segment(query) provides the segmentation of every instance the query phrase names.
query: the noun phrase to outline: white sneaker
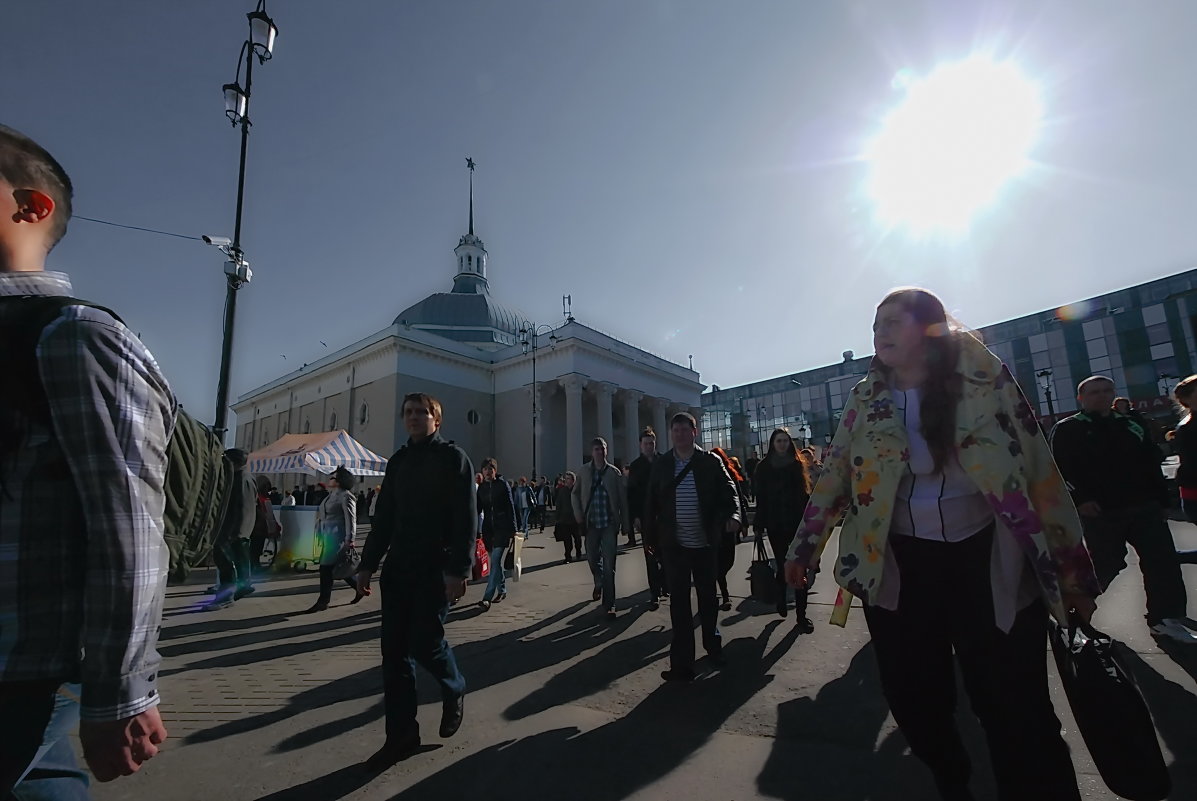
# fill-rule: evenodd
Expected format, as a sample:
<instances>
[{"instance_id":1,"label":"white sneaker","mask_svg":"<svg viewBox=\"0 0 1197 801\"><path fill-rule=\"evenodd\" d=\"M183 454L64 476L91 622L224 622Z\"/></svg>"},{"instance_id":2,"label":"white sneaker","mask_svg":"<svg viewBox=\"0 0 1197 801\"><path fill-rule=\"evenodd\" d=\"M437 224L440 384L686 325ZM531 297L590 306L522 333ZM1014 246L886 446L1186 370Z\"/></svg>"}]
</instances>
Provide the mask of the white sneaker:
<instances>
[{"instance_id":1,"label":"white sneaker","mask_svg":"<svg viewBox=\"0 0 1197 801\"><path fill-rule=\"evenodd\" d=\"M1197 644L1197 635L1192 632L1187 628L1177 619L1163 619L1158 623L1150 627L1154 635L1158 637L1165 637L1175 641L1190 644Z\"/></svg>"}]
</instances>

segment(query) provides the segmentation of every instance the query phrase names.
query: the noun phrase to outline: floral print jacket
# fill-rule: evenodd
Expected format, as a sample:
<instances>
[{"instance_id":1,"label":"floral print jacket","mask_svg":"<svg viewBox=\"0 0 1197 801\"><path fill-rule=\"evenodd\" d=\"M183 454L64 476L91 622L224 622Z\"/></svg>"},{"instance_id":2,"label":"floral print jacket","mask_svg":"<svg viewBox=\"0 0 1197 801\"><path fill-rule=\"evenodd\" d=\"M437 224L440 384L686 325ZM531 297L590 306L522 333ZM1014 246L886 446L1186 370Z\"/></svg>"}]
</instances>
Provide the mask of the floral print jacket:
<instances>
[{"instance_id":1,"label":"floral print jacket","mask_svg":"<svg viewBox=\"0 0 1197 801\"><path fill-rule=\"evenodd\" d=\"M1100 594L1089 556L1083 544L1080 520L1033 412L1007 367L975 338L962 332L957 370L963 378L962 396L957 407L957 452L960 463L992 507L998 525L1014 537L1036 574L1048 607L1059 621L1067 618L1061 593ZM885 378L875 363L865 378L853 388L817 484L789 550L789 557L807 565L816 557L846 510L834 576L843 589L871 605L878 600L895 496L909 457L907 436ZM841 590L831 621L843 626L851 599Z\"/></svg>"}]
</instances>

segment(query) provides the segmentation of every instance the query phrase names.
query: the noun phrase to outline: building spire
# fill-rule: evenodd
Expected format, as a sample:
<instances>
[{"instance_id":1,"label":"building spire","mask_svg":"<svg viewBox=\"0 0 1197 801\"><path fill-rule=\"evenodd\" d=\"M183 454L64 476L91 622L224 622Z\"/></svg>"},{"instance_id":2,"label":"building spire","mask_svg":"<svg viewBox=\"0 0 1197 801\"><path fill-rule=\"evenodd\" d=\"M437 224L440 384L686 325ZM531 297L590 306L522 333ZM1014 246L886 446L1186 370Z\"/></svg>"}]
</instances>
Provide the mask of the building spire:
<instances>
[{"instance_id":1,"label":"building spire","mask_svg":"<svg viewBox=\"0 0 1197 801\"><path fill-rule=\"evenodd\" d=\"M473 193L473 175L475 170L476 164L471 157L466 157L467 165L470 175L469 213L469 225L468 234L474 235Z\"/></svg>"}]
</instances>

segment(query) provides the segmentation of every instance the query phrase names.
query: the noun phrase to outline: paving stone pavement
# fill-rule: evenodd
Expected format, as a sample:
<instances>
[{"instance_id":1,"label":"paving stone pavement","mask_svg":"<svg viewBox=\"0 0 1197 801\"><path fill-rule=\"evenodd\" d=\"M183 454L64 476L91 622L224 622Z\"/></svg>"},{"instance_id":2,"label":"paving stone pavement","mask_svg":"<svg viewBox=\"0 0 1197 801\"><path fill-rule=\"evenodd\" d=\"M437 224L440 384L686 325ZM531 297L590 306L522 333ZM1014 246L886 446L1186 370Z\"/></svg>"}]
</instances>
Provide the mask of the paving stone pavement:
<instances>
[{"instance_id":1,"label":"paving stone pavement","mask_svg":"<svg viewBox=\"0 0 1197 801\"><path fill-rule=\"evenodd\" d=\"M420 673L422 752L378 776L367 775L358 764L382 743L378 595L351 606L352 591L342 583L326 613L299 614L315 601L317 574L279 574L263 579L256 594L218 612L200 611L212 573L199 571L188 585L170 588L160 644L162 713L171 735L165 749L137 775L93 788L96 801L154 798L163 801L298 801L332 799L482 799L492 801L647 799L726 800L774 798L854 801L935 797L923 767L909 755L880 694L866 628L857 609L844 629L826 624L835 587L822 575L811 602L815 633L798 637L792 621L745 597L751 543L741 544L731 576L734 609L720 614L727 666L716 670L699 661L700 679L690 686L663 685L658 674L667 664L669 608L649 609L641 552L627 549L618 559L619 618L609 623L590 599L591 580L585 563L565 564L549 530L527 540L522 580L508 583L509 599L485 612L476 604L483 588L475 583L450 616L447 632L470 686L463 729L448 742L436 737L440 707L430 678ZM1096 622L1121 640L1153 713L1172 768L1176 799L1197 799L1197 647L1159 647L1145 631L1141 580L1135 560L1103 598ZM1095 773L1052 670L1052 691L1087 799L1114 799ZM962 711L962 730L977 767L977 799L994 799L980 727ZM1197 527L1175 523L1178 545L1197 548ZM1197 591L1197 567L1185 566L1187 585Z\"/></svg>"}]
</instances>

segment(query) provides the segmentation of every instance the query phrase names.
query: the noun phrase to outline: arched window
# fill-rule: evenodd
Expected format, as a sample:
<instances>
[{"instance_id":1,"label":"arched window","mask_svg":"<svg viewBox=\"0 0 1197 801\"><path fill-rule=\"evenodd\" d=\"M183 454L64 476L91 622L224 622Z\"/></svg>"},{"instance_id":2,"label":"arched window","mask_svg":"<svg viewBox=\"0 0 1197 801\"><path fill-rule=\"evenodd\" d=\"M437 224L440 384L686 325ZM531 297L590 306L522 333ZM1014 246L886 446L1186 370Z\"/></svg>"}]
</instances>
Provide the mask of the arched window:
<instances>
[{"instance_id":1,"label":"arched window","mask_svg":"<svg viewBox=\"0 0 1197 801\"><path fill-rule=\"evenodd\" d=\"M367 424L369 417L369 408L367 402L362 402L359 412L359 425L363 426Z\"/></svg>"},{"instance_id":2,"label":"arched window","mask_svg":"<svg viewBox=\"0 0 1197 801\"><path fill-rule=\"evenodd\" d=\"M472 255L467 255L467 263L471 268L472 270L473 263L473 259Z\"/></svg>"},{"instance_id":3,"label":"arched window","mask_svg":"<svg viewBox=\"0 0 1197 801\"><path fill-rule=\"evenodd\" d=\"M464 257L459 257L459 270L463 270L464 268Z\"/></svg>"}]
</instances>

